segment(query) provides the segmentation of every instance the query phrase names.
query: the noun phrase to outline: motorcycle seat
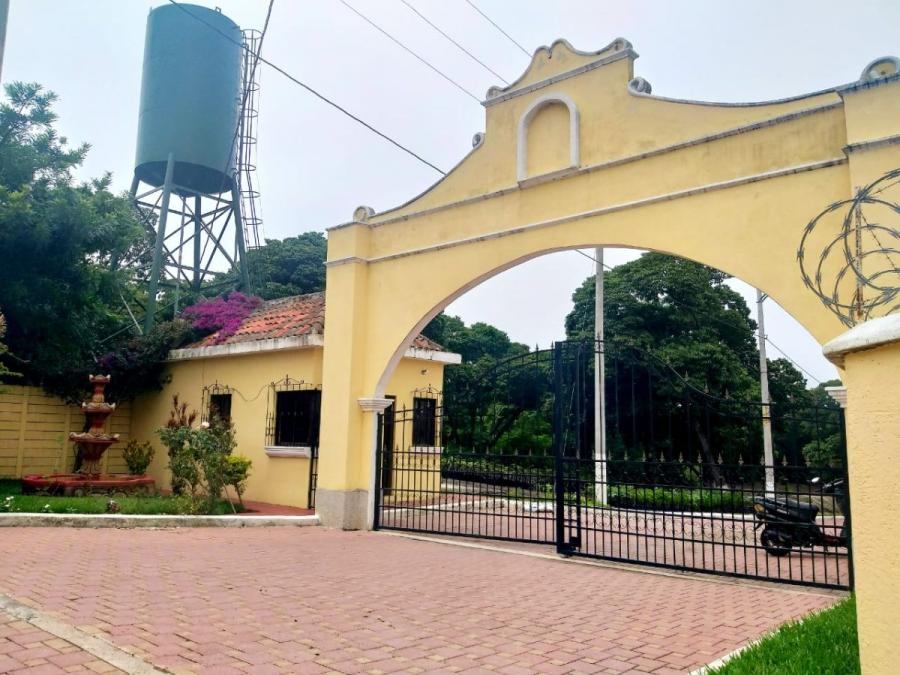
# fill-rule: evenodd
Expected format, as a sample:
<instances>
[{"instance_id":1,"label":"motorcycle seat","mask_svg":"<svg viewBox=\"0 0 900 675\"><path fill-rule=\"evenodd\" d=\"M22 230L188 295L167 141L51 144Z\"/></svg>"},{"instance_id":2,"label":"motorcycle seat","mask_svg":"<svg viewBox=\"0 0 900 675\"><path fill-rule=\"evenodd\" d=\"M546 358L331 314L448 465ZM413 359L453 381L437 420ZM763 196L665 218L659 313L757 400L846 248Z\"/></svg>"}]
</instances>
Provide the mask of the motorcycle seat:
<instances>
[{"instance_id":1,"label":"motorcycle seat","mask_svg":"<svg viewBox=\"0 0 900 675\"><path fill-rule=\"evenodd\" d=\"M788 498L757 498L757 501L765 506L767 511L771 514L784 519L799 522L814 522L819 512L819 507L815 505Z\"/></svg>"}]
</instances>

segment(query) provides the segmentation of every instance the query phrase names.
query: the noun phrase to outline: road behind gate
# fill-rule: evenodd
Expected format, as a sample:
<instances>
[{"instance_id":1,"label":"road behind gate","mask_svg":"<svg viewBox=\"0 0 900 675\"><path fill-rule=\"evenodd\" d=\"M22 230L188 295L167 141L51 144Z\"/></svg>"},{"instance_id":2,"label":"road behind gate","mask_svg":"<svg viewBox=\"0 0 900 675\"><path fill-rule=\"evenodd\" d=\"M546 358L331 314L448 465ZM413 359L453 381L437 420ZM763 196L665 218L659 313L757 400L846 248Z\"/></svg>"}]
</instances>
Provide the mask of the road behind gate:
<instances>
[{"instance_id":1,"label":"road behind gate","mask_svg":"<svg viewBox=\"0 0 900 675\"><path fill-rule=\"evenodd\" d=\"M143 530L24 528L0 531L0 591L84 631L99 636L157 666L177 672L327 673L455 672L556 673L683 672L712 661L787 620L830 605L836 596L793 589L644 573L408 539L383 533L351 533L316 528ZM67 672L48 661L42 673ZM0 655L12 643L0 633Z\"/></svg>"}]
</instances>

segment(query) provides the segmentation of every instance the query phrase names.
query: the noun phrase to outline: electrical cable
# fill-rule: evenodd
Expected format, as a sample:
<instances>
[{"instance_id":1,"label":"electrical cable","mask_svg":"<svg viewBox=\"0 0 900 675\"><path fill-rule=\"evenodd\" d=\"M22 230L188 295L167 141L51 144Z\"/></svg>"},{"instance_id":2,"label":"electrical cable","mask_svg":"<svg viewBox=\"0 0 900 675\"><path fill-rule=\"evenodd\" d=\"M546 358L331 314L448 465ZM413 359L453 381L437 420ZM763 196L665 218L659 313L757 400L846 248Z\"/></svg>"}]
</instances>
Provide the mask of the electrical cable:
<instances>
[{"instance_id":1,"label":"electrical cable","mask_svg":"<svg viewBox=\"0 0 900 675\"><path fill-rule=\"evenodd\" d=\"M797 362L783 350L779 347L766 335L763 339L778 351L795 366L806 374L818 384L822 384L822 381L815 376Z\"/></svg>"},{"instance_id":2,"label":"electrical cable","mask_svg":"<svg viewBox=\"0 0 900 675\"><path fill-rule=\"evenodd\" d=\"M530 59L532 58L532 54L526 49L480 9L470 0L465 0L472 8L492 25L517 47Z\"/></svg>"},{"instance_id":3,"label":"electrical cable","mask_svg":"<svg viewBox=\"0 0 900 675\"><path fill-rule=\"evenodd\" d=\"M263 63L319 99L367 129L396 147L442 175L447 173L398 141L384 133L305 83L300 80L281 67L260 55L259 61ZM183 11L219 34L224 38L240 46L244 50L244 45L192 12L175 0L167 0L172 4L178 7Z\"/></svg>"},{"instance_id":4,"label":"electrical cable","mask_svg":"<svg viewBox=\"0 0 900 675\"><path fill-rule=\"evenodd\" d=\"M477 57L439 27L431 21L418 10L407 0L400 0L406 6L421 19L444 37L473 60L496 77L500 79L503 83L508 85L510 83L506 79Z\"/></svg>"},{"instance_id":5,"label":"electrical cable","mask_svg":"<svg viewBox=\"0 0 900 675\"><path fill-rule=\"evenodd\" d=\"M337 0L342 4L374 28L429 68L458 89L480 104L482 99L467 89L433 65L423 57L414 51L398 39L389 33L361 12L344 0Z\"/></svg>"}]
</instances>

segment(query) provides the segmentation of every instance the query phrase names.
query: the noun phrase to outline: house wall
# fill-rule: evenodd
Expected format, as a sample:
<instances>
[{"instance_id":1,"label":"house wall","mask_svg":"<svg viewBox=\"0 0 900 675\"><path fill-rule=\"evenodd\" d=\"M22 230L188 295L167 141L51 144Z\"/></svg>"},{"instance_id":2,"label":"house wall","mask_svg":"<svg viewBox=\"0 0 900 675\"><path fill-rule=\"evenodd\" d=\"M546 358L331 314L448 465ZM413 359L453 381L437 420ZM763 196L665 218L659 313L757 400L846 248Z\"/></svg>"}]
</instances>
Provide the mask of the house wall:
<instances>
[{"instance_id":1,"label":"house wall","mask_svg":"<svg viewBox=\"0 0 900 675\"><path fill-rule=\"evenodd\" d=\"M160 442L156 430L165 425L171 409L172 396L176 394L200 415L204 388L215 384L232 389L231 418L235 428L237 447L235 452L251 459L253 463L244 499L307 508L310 474L310 459L302 457L271 457L266 454L266 425L273 399L270 395L271 384L287 377L313 385L322 385L322 348L308 348L171 362L167 369L168 382L161 391L143 395L135 401L132 427L135 438L152 442L157 451L149 471L163 489L170 486L167 452ZM398 400L411 407L413 390L430 385L436 388L442 387L443 365L433 362L403 359L391 382L391 393L396 393Z\"/></svg>"},{"instance_id":2,"label":"house wall","mask_svg":"<svg viewBox=\"0 0 900 675\"><path fill-rule=\"evenodd\" d=\"M0 478L17 478L31 474L63 473L73 471L75 448L68 440L69 433L81 431L84 424L84 417L79 407L71 405L34 387L4 385L0 391ZM122 450L131 436L131 405L126 403L119 406L106 423L106 432L120 434L120 441L104 453L101 468L104 473L126 473L127 469L122 458Z\"/></svg>"}]
</instances>

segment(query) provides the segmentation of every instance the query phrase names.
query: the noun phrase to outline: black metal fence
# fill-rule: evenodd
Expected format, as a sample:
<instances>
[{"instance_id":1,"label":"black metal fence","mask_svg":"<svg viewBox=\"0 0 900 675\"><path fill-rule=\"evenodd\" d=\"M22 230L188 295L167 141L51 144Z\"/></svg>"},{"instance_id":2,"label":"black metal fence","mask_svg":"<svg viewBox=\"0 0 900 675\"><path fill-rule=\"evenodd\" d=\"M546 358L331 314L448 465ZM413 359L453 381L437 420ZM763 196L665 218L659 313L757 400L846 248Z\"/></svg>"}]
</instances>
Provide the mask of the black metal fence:
<instances>
[{"instance_id":1,"label":"black metal fence","mask_svg":"<svg viewBox=\"0 0 900 675\"><path fill-rule=\"evenodd\" d=\"M529 414L532 431L517 445L497 430L515 428L510 422L496 423L510 412L490 403L480 410L433 410L438 447L416 445L414 427L422 428L421 411L391 408L380 420L381 447L378 456L376 527L554 545L560 553L729 575L845 589L852 585L852 567L849 551L849 503L843 457L843 417L838 407L772 409L776 462L763 465L759 403L721 399L661 377L659 369L622 379L614 363L607 377L607 416L610 420L606 458L596 456L590 393L593 350L563 342L547 354L534 353L498 376L498 381L539 384L518 392L531 398L518 415ZM798 442L835 445L837 455L825 466L808 466ZM626 384L628 408L615 411L614 387ZM638 407L641 382L649 383L643 391L657 395ZM654 376L670 395L668 400L653 388Z\"/></svg>"}]
</instances>

